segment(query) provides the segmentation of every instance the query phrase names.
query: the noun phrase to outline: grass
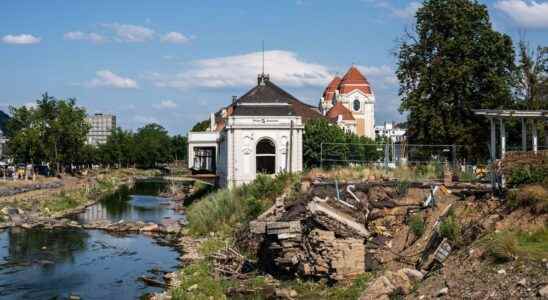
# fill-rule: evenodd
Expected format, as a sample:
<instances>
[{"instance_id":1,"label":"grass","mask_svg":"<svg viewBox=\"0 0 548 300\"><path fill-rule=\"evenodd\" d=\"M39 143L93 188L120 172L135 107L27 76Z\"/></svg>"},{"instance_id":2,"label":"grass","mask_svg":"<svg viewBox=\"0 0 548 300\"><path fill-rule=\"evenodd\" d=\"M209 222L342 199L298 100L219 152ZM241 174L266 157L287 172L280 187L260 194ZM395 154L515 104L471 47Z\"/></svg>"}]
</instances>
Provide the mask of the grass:
<instances>
[{"instance_id":1,"label":"grass","mask_svg":"<svg viewBox=\"0 0 548 300\"><path fill-rule=\"evenodd\" d=\"M507 230L493 233L483 238L480 242L484 247L489 255L498 262L504 262L509 261L518 257L535 260L539 260L548 258L548 229L544 227L539 229L531 231L519 231Z\"/></svg>"},{"instance_id":2,"label":"grass","mask_svg":"<svg viewBox=\"0 0 548 300\"><path fill-rule=\"evenodd\" d=\"M170 291L173 300L179 300L194 299L198 300L221 299L226 299L225 290L229 287L233 285L233 283L227 280L219 280L215 278L214 279L212 266L206 260L192 264L182 269L180 279L181 277L181 284Z\"/></svg>"},{"instance_id":3,"label":"grass","mask_svg":"<svg viewBox=\"0 0 548 300\"><path fill-rule=\"evenodd\" d=\"M325 280L315 281L310 281L312 280L305 281L298 279L282 283L283 287L294 289L298 294L298 299L346 299L351 300L358 299L365 289L369 281L372 277L372 273L366 273L359 275L351 281L337 283L331 287Z\"/></svg>"},{"instance_id":4,"label":"grass","mask_svg":"<svg viewBox=\"0 0 548 300\"><path fill-rule=\"evenodd\" d=\"M507 198L508 200L508 206L514 209L522 207L530 207L534 212L539 214L548 212L548 190L544 187L540 185L525 185L514 190L510 191Z\"/></svg>"},{"instance_id":5,"label":"grass","mask_svg":"<svg viewBox=\"0 0 548 300\"><path fill-rule=\"evenodd\" d=\"M256 180L249 184L236 188L219 190L192 204L187 211L187 216L189 223L189 232L195 236L202 236L212 232L226 236L230 236L241 224L244 224L255 218L273 204L275 199L286 191L296 191L297 185L300 181L297 175L281 174L273 178L265 175L258 176Z\"/></svg>"},{"instance_id":6,"label":"grass","mask_svg":"<svg viewBox=\"0 0 548 300\"><path fill-rule=\"evenodd\" d=\"M439 230L441 236L448 239L450 241L455 245L461 244L461 226L457 220L457 218L453 209L450 209L445 219L440 223Z\"/></svg>"}]
</instances>

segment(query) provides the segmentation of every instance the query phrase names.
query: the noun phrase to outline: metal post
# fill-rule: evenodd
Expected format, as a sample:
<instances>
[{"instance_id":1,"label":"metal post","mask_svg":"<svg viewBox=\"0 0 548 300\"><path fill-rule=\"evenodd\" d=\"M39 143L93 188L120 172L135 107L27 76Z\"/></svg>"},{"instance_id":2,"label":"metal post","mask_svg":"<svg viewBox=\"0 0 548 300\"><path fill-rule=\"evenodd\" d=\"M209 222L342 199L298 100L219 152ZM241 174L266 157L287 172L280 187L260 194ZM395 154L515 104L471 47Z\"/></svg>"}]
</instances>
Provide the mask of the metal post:
<instances>
[{"instance_id":1,"label":"metal post","mask_svg":"<svg viewBox=\"0 0 548 300\"><path fill-rule=\"evenodd\" d=\"M321 151L320 149L320 168L323 169L323 142L321 142L320 147Z\"/></svg>"},{"instance_id":2,"label":"metal post","mask_svg":"<svg viewBox=\"0 0 548 300\"><path fill-rule=\"evenodd\" d=\"M536 121L534 120L532 120L532 132L533 138L532 136L533 152L536 154L538 151L538 133L536 125Z\"/></svg>"},{"instance_id":3,"label":"metal post","mask_svg":"<svg viewBox=\"0 0 548 300\"><path fill-rule=\"evenodd\" d=\"M527 151L527 142L526 144L527 138L527 134L526 123L524 118L521 118L521 123L522 131L521 136L522 134L522 151Z\"/></svg>"},{"instance_id":4,"label":"metal post","mask_svg":"<svg viewBox=\"0 0 548 300\"><path fill-rule=\"evenodd\" d=\"M388 157L389 153L388 152L389 148L388 147L388 143L385 143L385 145L384 149L385 147L384 164L385 169L389 168L388 167Z\"/></svg>"},{"instance_id":5,"label":"metal post","mask_svg":"<svg viewBox=\"0 0 548 300\"><path fill-rule=\"evenodd\" d=\"M501 146L501 157L503 160L505 156L506 146L506 137L505 124L503 118L499 119L500 123L500 128Z\"/></svg>"},{"instance_id":6,"label":"metal post","mask_svg":"<svg viewBox=\"0 0 548 300\"><path fill-rule=\"evenodd\" d=\"M292 167L293 143L293 130L294 124L292 119L290 122L290 130L289 145L289 173L292 173Z\"/></svg>"},{"instance_id":7,"label":"metal post","mask_svg":"<svg viewBox=\"0 0 548 300\"><path fill-rule=\"evenodd\" d=\"M496 125L493 118L491 118L489 119L490 123L490 127L491 133L490 131L491 143L491 160L493 164L496 159Z\"/></svg>"}]
</instances>

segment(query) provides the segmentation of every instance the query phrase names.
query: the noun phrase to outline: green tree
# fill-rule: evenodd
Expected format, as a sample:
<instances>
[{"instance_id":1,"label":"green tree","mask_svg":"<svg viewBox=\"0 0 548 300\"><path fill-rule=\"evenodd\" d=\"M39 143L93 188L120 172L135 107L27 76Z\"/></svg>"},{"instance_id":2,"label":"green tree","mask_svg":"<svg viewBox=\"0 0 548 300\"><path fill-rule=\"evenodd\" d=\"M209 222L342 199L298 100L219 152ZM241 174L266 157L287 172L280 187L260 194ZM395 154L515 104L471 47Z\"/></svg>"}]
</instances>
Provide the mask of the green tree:
<instances>
[{"instance_id":1,"label":"green tree","mask_svg":"<svg viewBox=\"0 0 548 300\"><path fill-rule=\"evenodd\" d=\"M172 137L171 138L171 156L173 160L186 160L188 155L188 151L187 147L188 147L187 137L185 136L180 135L176 135Z\"/></svg>"},{"instance_id":2,"label":"green tree","mask_svg":"<svg viewBox=\"0 0 548 300\"><path fill-rule=\"evenodd\" d=\"M60 100L50 96L46 93L36 103L36 107L28 108L24 106L16 108L10 107L12 117L6 125L9 139L8 146L16 161L37 163L45 161L52 163L59 169L63 165L78 162L90 125L85 121L86 114L85 109L76 106L76 99Z\"/></svg>"},{"instance_id":3,"label":"green tree","mask_svg":"<svg viewBox=\"0 0 548 300\"><path fill-rule=\"evenodd\" d=\"M486 119L473 115L473 109L499 108L512 106L511 86L514 69L514 53L511 38L492 29L486 6L470 0L427 0L417 12L415 34L409 34L399 47L397 76L400 82L400 94L402 98L400 111L408 113L408 139L411 144L458 144L464 146L459 148L460 154L470 158L482 158L487 156L488 126Z\"/></svg>"},{"instance_id":4,"label":"green tree","mask_svg":"<svg viewBox=\"0 0 548 300\"><path fill-rule=\"evenodd\" d=\"M310 168L320 166L322 158L325 160L341 160L347 147L344 143L346 142L346 139L344 131L336 125L323 118L309 120L305 125L303 137L303 160L305 167ZM325 165L333 164L335 162L325 162Z\"/></svg>"},{"instance_id":5,"label":"green tree","mask_svg":"<svg viewBox=\"0 0 548 300\"><path fill-rule=\"evenodd\" d=\"M197 123L192 127L191 132L201 132L205 131L209 128L210 122L210 120L208 119Z\"/></svg>"},{"instance_id":6,"label":"green tree","mask_svg":"<svg viewBox=\"0 0 548 300\"><path fill-rule=\"evenodd\" d=\"M147 168L153 167L158 163L165 163L171 160L171 142L166 130L162 126L152 123L154 124L148 124L138 130L135 136L136 162L140 165Z\"/></svg>"}]
</instances>

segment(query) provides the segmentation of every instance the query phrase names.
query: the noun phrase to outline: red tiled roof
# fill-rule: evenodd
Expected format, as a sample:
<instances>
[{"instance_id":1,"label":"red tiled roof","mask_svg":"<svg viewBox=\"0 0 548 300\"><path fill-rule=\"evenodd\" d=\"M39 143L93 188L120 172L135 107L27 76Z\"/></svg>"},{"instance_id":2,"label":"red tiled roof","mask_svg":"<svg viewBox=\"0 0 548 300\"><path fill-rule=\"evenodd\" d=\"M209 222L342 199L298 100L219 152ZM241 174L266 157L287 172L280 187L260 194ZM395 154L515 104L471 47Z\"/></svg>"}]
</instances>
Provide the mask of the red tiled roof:
<instances>
[{"instance_id":1,"label":"red tiled roof","mask_svg":"<svg viewBox=\"0 0 548 300\"><path fill-rule=\"evenodd\" d=\"M354 66L352 66L343 77L339 85L339 93L344 94L350 92L356 89L360 90L366 94L372 94L371 89L368 81L358 69Z\"/></svg>"},{"instance_id":2,"label":"red tiled roof","mask_svg":"<svg viewBox=\"0 0 548 300\"><path fill-rule=\"evenodd\" d=\"M336 89L337 90L340 83L342 79L338 76L335 76L332 80L328 85L324 91L323 95L324 99L324 101L331 101L333 98L335 94Z\"/></svg>"},{"instance_id":3,"label":"red tiled roof","mask_svg":"<svg viewBox=\"0 0 548 300\"><path fill-rule=\"evenodd\" d=\"M342 102L338 102L327 112L326 117L329 119L333 121L337 121L339 115L342 115L342 119L346 121L350 121L355 120L352 114L352 112L343 105Z\"/></svg>"}]
</instances>

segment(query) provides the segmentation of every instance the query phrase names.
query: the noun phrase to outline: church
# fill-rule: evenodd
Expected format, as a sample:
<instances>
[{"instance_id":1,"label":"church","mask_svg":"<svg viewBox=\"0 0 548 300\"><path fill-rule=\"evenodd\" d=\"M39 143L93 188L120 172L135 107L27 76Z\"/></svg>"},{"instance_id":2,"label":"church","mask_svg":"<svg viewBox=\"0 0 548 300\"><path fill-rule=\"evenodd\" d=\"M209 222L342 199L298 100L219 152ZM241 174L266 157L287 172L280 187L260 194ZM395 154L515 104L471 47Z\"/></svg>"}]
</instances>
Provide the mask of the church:
<instances>
[{"instance_id":1,"label":"church","mask_svg":"<svg viewBox=\"0 0 548 300\"><path fill-rule=\"evenodd\" d=\"M311 119L323 117L316 108L302 102L273 83L268 75L260 74L257 79L257 85L239 98L234 97L229 105L210 115L209 128L203 132L188 132L188 167L195 173L203 172L216 174L218 186L226 187L238 186L253 181L259 173L266 174L276 174L282 172L298 172L303 170L303 139L304 123Z\"/></svg>"},{"instance_id":2,"label":"church","mask_svg":"<svg viewBox=\"0 0 548 300\"><path fill-rule=\"evenodd\" d=\"M375 97L369 82L355 66L351 67L342 78L338 76L334 77L325 89L319 103L320 112L329 119L346 131L370 138L375 139L375 126L374 111Z\"/></svg>"}]
</instances>

